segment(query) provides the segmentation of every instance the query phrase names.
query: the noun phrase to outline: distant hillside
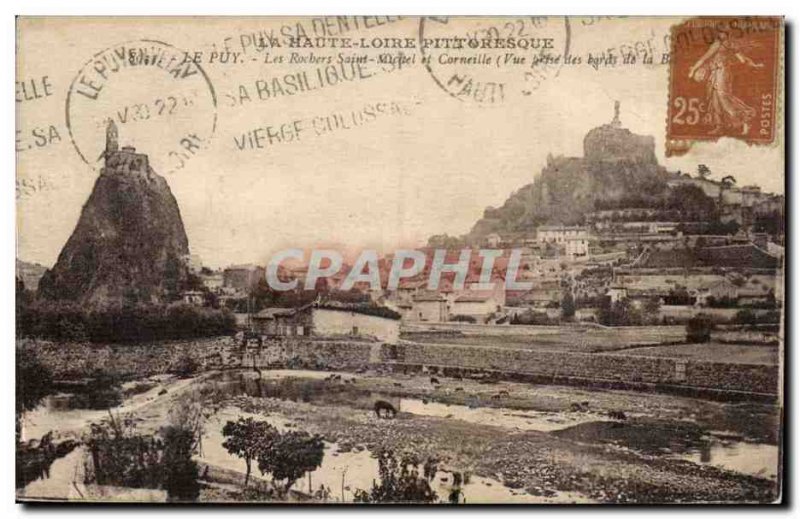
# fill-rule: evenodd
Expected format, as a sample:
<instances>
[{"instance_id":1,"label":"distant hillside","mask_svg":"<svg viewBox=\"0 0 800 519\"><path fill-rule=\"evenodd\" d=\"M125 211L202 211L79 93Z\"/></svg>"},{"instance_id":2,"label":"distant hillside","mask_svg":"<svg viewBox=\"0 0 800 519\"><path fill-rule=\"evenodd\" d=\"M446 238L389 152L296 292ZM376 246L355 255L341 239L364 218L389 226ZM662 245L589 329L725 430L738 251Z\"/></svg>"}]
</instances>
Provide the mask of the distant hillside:
<instances>
[{"instance_id":1,"label":"distant hillside","mask_svg":"<svg viewBox=\"0 0 800 519\"><path fill-rule=\"evenodd\" d=\"M486 208L483 217L474 226L466 238L471 242L478 242L491 232L508 233L531 231L540 224L578 224L583 222L586 213L594 210L597 201L610 202L624 200L639 200L644 203L662 198L667 191L667 181L672 175L657 162L653 137L634 134L620 125L616 117L612 122L591 130L584 138L584 153L582 157L548 156L546 165L534 182L523 187L511 195L500 208Z\"/></svg>"}]
</instances>

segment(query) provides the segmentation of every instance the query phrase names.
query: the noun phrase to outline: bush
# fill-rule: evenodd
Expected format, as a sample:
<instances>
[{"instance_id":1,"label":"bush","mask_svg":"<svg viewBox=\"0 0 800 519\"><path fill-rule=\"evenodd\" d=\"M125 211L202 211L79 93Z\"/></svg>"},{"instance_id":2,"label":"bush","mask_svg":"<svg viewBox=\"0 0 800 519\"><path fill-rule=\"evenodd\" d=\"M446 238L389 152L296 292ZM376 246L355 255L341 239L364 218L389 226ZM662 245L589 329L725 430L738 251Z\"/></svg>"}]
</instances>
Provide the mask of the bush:
<instances>
[{"instance_id":1,"label":"bush","mask_svg":"<svg viewBox=\"0 0 800 519\"><path fill-rule=\"evenodd\" d=\"M187 353L183 353L180 357L177 358L169 369L170 373L174 374L180 378L188 378L193 376L199 369L199 365L194 357Z\"/></svg>"},{"instance_id":2,"label":"bush","mask_svg":"<svg viewBox=\"0 0 800 519\"><path fill-rule=\"evenodd\" d=\"M776 311L771 311L760 314L758 314L751 309L747 308L738 311L732 321L735 324L749 325L766 324L778 324L780 321L780 312Z\"/></svg>"},{"instance_id":3,"label":"bush","mask_svg":"<svg viewBox=\"0 0 800 519\"><path fill-rule=\"evenodd\" d=\"M161 454L163 449L163 443L161 439L150 434L136 434L134 419L130 418L122 421L105 421L98 424L92 424L89 436L85 443L89 451L92 462L85 475L85 483L90 484L107 485L134 488L160 488L163 478Z\"/></svg>"},{"instance_id":4,"label":"bush","mask_svg":"<svg viewBox=\"0 0 800 519\"><path fill-rule=\"evenodd\" d=\"M565 289L561 302L561 314L562 318L566 321L570 321L574 318L576 310L576 303L571 291Z\"/></svg>"},{"instance_id":5,"label":"bush","mask_svg":"<svg viewBox=\"0 0 800 519\"><path fill-rule=\"evenodd\" d=\"M163 478L163 487L167 492L169 501L193 501L197 499L200 489L198 481L198 466L192 458L194 439L192 432L178 427L165 427L161 432L163 439L163 464L165 472Z\"/></svg>"},{"instance_id":6,"label":"bush","mask_svg":"<svg viewBox=\"0 0 800 519\"><path fill-rule=\"evenodd\" d=\"M452 316L448 319L452 322L461 322L472 323L472 324L476 323L476 319L473 316L457 314Z\"/></svg>"},{"instance_id":7,"label":"bush","mask_svg":"<svg viewBox=\"0 0 800 519\"><path fill-rule=\"evenodd\" d=\"M373 482L372 488L368 491L358 489L355 493L355 502L366 503L397 503L401 502L424 503L433 503L439 498L431 487L427 477L431 472L427 462L424 466L423 476L420 476L419 465L419 460L407 453L397 458L392 451L380 451L378 455L380 484Z\"/></svg>"},{"instance_id":8,"label":"bush","mask_svg":"<svg viewBox=\"0 0 800 519\"><path fill-rule=\"evenodd\" d=\"M85 476L85 483L90 484L107 485L136 488L166 489L169 501L193 501L199 496L198 469L197 465L192 459L193 436L191 432L177 427L164 427L156 437L151 434L137 434L135 428L135 418L130 418L121 421L113 420L91 425L91 431L85 443L89 450L92 463Z\"/></svg>"},{"instance_id":9,"label":"bush","mask_svg":"<svg viewBox=\"0 0 800 519\"><path fill-rule=\"evenodd\" d=\"M711 338L711 332L715 326L710 316L705 314L697 314L688 321L686 327L686 341L693 343L698 343L709 342Z\"/></svg>"},{"instance_id":10,"label":"bush","mask_svg":"<svg viewBox=\"0 0 800 519\"><path fill-rule=\"evenodd\" d=\"M526 311L516 315L511 319L510 324L515 325L546 325L557 324L557 320L551 319L546 312L539 312L531 310L526 310Z\"/></svg>"},{"instance_id":11,"label":"bush","mask_svg":"<svg viewBox=\"0 0 800 519\"><path fill-rule=\"evenodd\" d=\"M628 298L612 303L608 297L606 297L598 313L598 321L602 324L608 326L639 326L649 324L658 324L658 313L660 310L660 301L655 298L649 299L640 305Z\"/></svg>"},{"instance_id":12,"label":"bush","mask_svg":"<svg viewBox=\"0 0 800 519\"><path fill-rule=\"evenodd\" d=\"M734 308L738 306L738 301L736 297L723 296L719 298L715 298L714 296L707 297L707 306L714 308Z\"/></svg>"},{"instance_id":13,"label":"bush","mask_svg":"<svg viewBox=\"0 0 800 519\"><path fill-rule=\"evenodd\" d=\"M51 373L41 362L32 350L17 347L16 352L16 387L15 391L16 401L16 414L34 409L42 399L53 391L53 383Z\"/></svg>"}]
</instances>

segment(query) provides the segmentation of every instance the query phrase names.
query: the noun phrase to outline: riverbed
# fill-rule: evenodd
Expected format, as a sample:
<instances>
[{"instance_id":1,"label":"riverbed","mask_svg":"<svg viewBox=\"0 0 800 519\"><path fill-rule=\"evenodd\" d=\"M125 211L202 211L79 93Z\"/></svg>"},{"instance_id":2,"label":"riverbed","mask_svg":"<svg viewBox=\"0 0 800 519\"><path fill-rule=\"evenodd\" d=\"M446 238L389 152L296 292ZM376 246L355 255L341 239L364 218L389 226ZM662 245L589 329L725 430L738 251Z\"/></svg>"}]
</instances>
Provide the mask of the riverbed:
<instances>
[{"instance_id":1,"label":"riverbed","mask_svg":"<svg viewBox=\"0 0 800 519\"><path fill-rule=\"evenodd\" d=\"M704 494L726 502L732 499L757 500L778 479L779 449L746 426L742 431L728 430L742 421L729 416L759 416L770 408L729 408L722 404L630 392L572 390L565 388L507 383L490 388L473 381L444 379L434 387L423 377L341 373L301 370L263 370L260 375L246 371L205 374L195 379L152 378L153 388L127 398L111 412L116 415L135 414L144 430L158 430L176 395L209 386L221 391L229 403L206 423L199 462L243 473L245 462L228 454L222 447L221 429L225 421L244 416L260 417L281 429L293 427L324 435L325 451L322 466L309 475L312 493L322 485L330 492L329 500L352 501L355 490L368 490L377 475L376 449L383 445L412 448L423 454L442 454L445 460L430 485L445 502L453 484L453 472L470 472L469 482L461 487L467 503L577 503L658 499L700 500ZM52 429L55 439L80 439L91 423L107 418L109 410L70 409L68 395L60 395L24 416L24 438L38 438ZM75 489L81 448L53 464L50 477L30 484L19 494L29 497L81 499ZM395 421L376 418L371 406L377 398L393 403L399 413ZM654 488L652 496L627 496L628 485L659 485L675 477L664 489ZM109 489L110 495L127 495L129 500L160 500L158 494L117 492ZM691 429L691 435L655 433L647 421L653 419L665 431ZM716 433L703 422L720 415L727 432ZM293 490L309 493L309 477L295 483ZM624 418L608 416L612 407L625 410ZM570 409L571 400L581 401L581 409ZM608 481L608 470L616 479Z\"/></svg>"}]
</instances>

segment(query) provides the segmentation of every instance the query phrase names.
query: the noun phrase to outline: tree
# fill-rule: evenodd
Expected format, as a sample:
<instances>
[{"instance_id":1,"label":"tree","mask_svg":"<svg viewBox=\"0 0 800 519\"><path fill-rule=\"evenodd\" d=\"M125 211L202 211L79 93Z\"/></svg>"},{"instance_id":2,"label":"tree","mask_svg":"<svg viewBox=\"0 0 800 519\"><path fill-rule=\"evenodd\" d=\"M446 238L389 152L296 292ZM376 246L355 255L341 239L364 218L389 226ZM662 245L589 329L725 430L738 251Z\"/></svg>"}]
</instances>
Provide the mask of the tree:
<instances>
[{"instance_id":1,"label":"tree","mask_svg":"<svg viewBox=\"0 0 800 519\"><path fill-rule=\"evenodd\" d=\"M164 476L163 487L167 492L169 501L193 501L198 498L200 487L198 481L198 468L196 462L192 460L193 445L194 441L192 432L178 427L168 426L163 429L161 433L163 440L163 448L162 461L165 472Z\"/></svg>"},{"instance_id":2,"label":"tree","mask_svg":"<svg viewBox=\"0 0 800 519\"><path fill-rule=\"evenodd\" d=\"M686 338L688 342L697 343L709 342L711 338L711 332L714 326L710 316L705 314L697 314L688 321L686 327Z\"/></svg>"},{"instance_id":3,"label":"tree","mask_svg":"<svg viewBox=\"0 0 800 519\"><path fill-rule=\"evenodd\" d=\"M658 317L661 311L661 299L658 297L653 297L646 300L643 309L645 313L647 318L652 322L658 322Z\"/></svg>"},{"instance_id":4,"label":"tree","mask_svg":"<svg viewBox=\"0 0 800 519\"><path fill-rule=\"evenodd\" d=\"M671 190L667 200L667 208L684 214L691 213L697 213L701 215L709 215L715 210L715 203L714 199L706 195L704 191L699 187L694 185L680 185Z\"/></svg>"},{"instance_id":5,"label":"tree","mask_svg":"<svg viewBox=\"0 0 800 519\"><path fill-rule=\"evenodd\" d=\"M32 350L17 347L16 352L16 372L15 379L16 383L15 392L16 403L15 410L15 437L19 442L21 434L21 418L23 413L34 409L38 406L42 399L53 391L53 384L51 372L38 358Z\"/></svg>"},{"instance_id":6,"label":"tree","mask_svg":"<svg viewBox=\"0 0 800 519\"><path fill-rule=\"evenodd\" d=\"M258 459L258 467L262 474L272 473L273 481L280 481L285 480L283 491L287 493L294 483L308 472L312 472L321 465L324 454L324 443L318 435L311 436L306 431L290 431L278 435L274 440L268 443L264 449L259 452Z\"/></svg>"},{"instance_id":7,"label":"tree","mask_svg":"<svg viewBox=\"0 0 800 519\"><path fill-rule=\"evenodd\" d=\"M707 165L703 164L699 164L697 167L697 172L698 176L704 179L710 176L711 172L710 168Z\"/></svg>"},{"instance_id":8,"label":"tree","mask_svg":"<svg viewBox=\"0 0 800 519\"><path fill-rule=\"evenodd\" d=\"M24 348L16 348L16 410L17 414L36 408L41 400L52 391L52 376L50 371L38 358L32 350Z\"/></svg>"},{"instance_id":9,"label":"tree","mask_svg":"<svg viewBox=\"0 0 800 519\"><path fill-rule=\"evenodd\" d=\"M574 318L576 309L574 298L570 290L565 290L564 295L561 301L561 308L562 320L570 321Z\"/></svg>"},{"instance_id":10,"label":"tree","mask_svg":"<svg viewBox=\"0 0 800 519\"><path fill-rule=\"evenodd\" d=\"M227 439L221 444L229 453L245 460L246 468L245 487L247 486L251 472L252 460L258 459L260 454L269 448L270 444L277 439L278 433L276 429L265 421L256 421L249 417L241 418L236 422L229 421L223 426L222 433Z\"/></svg>"},{"instance_id":11,"label":"tree","mask_svg":"<svg viewBox=\"0 0 800 519\"><path fill-rule=\"evenodd\" d=\"M362 503L395 503L399 502L432 503L436 501L438 497L426 478L420 476L418 467L420 463L416 457L410 454L404 454L397 458L391 450L385 450L378 453L380 485L375 481L370 491L359 490L355 491L355 501Z\"/></svg>"}]
</instances>

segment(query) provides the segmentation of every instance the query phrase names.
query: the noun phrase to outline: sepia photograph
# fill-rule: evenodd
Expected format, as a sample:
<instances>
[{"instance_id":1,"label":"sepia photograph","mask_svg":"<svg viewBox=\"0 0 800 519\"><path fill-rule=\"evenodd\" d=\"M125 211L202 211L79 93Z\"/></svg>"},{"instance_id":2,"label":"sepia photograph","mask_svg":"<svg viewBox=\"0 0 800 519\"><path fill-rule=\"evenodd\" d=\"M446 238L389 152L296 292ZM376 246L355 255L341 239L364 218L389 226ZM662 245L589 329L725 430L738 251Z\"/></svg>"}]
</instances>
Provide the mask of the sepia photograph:
<instances>
[{"instance_id":1,"label":"sepia photograph","mask_svg":"<svg viewBox=\"0 0 800 519\"><path fill-rule=\"evenodd\" d=\"M15 500L22 504L391 505L778 505L785 502L786 150L786 22L779 12L772 16L17 16L15 23Z\"/></svg>"}]
</instances>

